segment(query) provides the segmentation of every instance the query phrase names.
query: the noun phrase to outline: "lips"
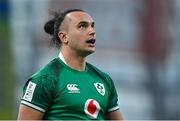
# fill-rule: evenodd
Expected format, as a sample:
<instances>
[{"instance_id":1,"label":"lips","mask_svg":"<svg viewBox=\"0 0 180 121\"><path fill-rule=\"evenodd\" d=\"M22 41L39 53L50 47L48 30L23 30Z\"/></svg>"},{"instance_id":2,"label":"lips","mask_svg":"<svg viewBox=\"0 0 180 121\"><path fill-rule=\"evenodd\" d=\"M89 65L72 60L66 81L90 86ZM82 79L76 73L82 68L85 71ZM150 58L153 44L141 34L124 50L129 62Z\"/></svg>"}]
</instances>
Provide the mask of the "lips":
<instances>
[{"instance_id":1,"label":"lips","mask_svg":"<svg viewBox=\"0 0 180 121\"><path fill-rule=\"evenodd\" d=\"M94 39L89 39L91 40L87 40L86 43L90 44L94 44L96 40Z\"/></svg>"}]
</instances>

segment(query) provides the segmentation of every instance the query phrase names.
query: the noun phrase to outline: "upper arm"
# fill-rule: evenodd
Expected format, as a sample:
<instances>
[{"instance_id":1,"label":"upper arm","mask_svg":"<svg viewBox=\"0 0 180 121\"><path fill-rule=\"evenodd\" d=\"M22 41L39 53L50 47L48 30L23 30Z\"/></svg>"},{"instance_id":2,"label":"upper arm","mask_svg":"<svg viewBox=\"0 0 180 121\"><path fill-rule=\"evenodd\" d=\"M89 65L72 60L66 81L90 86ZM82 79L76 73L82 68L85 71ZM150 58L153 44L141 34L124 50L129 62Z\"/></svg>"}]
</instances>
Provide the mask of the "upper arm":
<instances>
[{"instance_id":1,"label":"upper arm","mask_svg":"<svg viewBox=\"0 0 180 121\"><path fill-rule=\"evenodd\" d=\"M43 114L45 113L36 110L32 108L22 104L21 103L19 109L18 118L16 119L21 120L40 120L43 118Z\"/></svg>"},{"instance_id":2,"label":"upper arm","mask_svg":"<svg viewBox=\"0 0 180 121\"><path fill-rule=\"evenodd\" d=\"M106 117L107 120L123 120L123 118L122 113L118 110L111 112L107 112Z\"/></svg>"},{"instance_id":3,"label":"upper arm","mask_svg":"<svg viewBox=\"0 0 180 121\"><path fill-rule=\"evenodd\" d=\"M109 79L111 83L111 87L110 90L111 88L110 92L109 101L107 110L106 117L107 120L123 120L123 118L122 114L119 109L118 102L118 95L113 81L109 76Z\"/></svg>"},{"instance_id":4,"label":"upper arm","mask_svg":"<svg viewBox=\"0 0 180 121\"><path fill-rule=\"evenodd\" d=\"M52 98L53 99L52 95L53 91L53 86L52 82L50 78L42 77L37 77L39 78L34 78L28 81L24 87L24 92L19 109L18 119L20 120L25 119L33 120L34 119L42 119L44 113L49 107L51 103Z\"/></svg>"}]
</instances>

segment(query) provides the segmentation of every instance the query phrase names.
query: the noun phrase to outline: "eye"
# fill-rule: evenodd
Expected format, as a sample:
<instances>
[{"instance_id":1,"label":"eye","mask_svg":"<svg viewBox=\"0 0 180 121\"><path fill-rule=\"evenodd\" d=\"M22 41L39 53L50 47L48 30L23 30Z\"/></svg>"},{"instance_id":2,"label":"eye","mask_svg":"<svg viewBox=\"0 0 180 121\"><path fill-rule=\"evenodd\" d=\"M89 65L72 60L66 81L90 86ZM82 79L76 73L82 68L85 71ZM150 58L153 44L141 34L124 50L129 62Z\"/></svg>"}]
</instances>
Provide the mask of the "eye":
<instances>
[{"instance_id":1,"label":"eye","mask_svg":"<svg viewBox=\"0 0 180 121\"><path fill-rule=\"evenodd\" d=\"M82 24L78 26L80 27L78 28L87 28L87 24Z\"/></svg>"},{"instance_id":2,"label":"eye","mask_svg":"<svg viewBox=\"0 0 180 121\"><path fill-rule=\"evenodd\" d=\"M94 22L93 24L92 22L91 27L94 28L95 26Z\"/></svg>"}]
</instances>

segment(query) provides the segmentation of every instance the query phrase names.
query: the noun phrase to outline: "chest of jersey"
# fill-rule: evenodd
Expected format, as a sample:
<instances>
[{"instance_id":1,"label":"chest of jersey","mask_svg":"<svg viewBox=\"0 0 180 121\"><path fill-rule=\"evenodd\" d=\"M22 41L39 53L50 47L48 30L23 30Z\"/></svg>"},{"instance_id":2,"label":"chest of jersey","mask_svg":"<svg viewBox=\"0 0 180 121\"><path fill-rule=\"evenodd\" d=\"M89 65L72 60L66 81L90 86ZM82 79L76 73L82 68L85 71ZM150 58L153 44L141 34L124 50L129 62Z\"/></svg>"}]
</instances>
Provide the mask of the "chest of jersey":
<instances>
[{"instance_id":1,"label":"chest of jersey","mask_svg":"<svg viewBox=\"0 0 180 121\"><path fill-rule=\"evenodd\" d=\"M66 117L66 113L73 115L75 116L73 117L79 116L95 119L100 118L98 119L103 119L105 114L108 102L109 94L109 89L107 83L95 73L85 72L77 72L66 70L64 70L58 78L57 93L54 99L54 104L52 108L58 109L62 116Z\"/></svg>"}]
</instances>

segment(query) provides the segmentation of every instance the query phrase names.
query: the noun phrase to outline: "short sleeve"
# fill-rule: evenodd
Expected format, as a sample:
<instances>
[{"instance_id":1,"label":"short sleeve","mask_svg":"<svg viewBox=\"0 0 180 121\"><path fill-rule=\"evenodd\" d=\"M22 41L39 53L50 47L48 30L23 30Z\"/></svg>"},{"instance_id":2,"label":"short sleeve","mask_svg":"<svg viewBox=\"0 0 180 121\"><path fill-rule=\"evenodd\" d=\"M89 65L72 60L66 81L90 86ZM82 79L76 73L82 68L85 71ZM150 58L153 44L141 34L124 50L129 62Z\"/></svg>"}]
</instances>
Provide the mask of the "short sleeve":
<instances>
[{"instance_id":1,"label":"short sleeve","mask_svg":"<svg viewBox=\"0 0 180 121\"><path fill-rule=\"evenodd\" d=\"M53 98L53 94L55 86L53 82L53 78L51 78L47 76L41 76L43 77L32 78L28 80L24 87L22 101L21 99L21 104L23 104L35 109L42 112L45 112L51 104Z\"/></svg>"},{"instance_id":2,"label":"short sleeve","mask_svg":"<svg viewBox=\"0 0 180 121\"><path fill-rule=\"evenodd\" d=\"M111 83L111 87L110 92L109 101L107 111L110 112L114 111L119 109L118 102L118 97L116 89L112 79L109 77Z\"/></svg>"}]
</instances>

